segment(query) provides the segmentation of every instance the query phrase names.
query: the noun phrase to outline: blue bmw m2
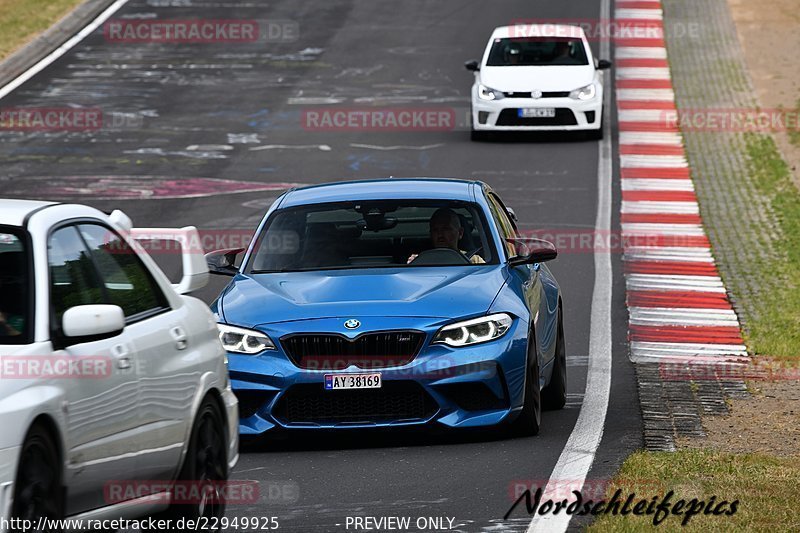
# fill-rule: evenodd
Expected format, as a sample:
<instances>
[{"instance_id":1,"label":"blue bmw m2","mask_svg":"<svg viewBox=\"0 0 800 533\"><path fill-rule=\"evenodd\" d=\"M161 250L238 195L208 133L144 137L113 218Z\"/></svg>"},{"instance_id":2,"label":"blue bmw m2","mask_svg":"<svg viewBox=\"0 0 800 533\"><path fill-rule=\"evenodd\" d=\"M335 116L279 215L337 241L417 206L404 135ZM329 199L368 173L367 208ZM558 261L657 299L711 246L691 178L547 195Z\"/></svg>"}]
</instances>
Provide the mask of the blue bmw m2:
<instances>
[{"instance_id":1,"label":"blue bmw m2","mask_svg":"<svg viewBox=\"0 0 800 533\"><path fill-rule=\"evenodd\" d=\"M222 342L228 353L231 384L239 400L240 432L245 438L265 435L274 430L419 426L451 428L509 427L518 435L538 434L542 408L561 409L566 401L566 364L560 288L545 263L558 255L553 244L520 236L513 213L486 183L451 179L389 179L328 183L288 190L268 209L248 248L210 252L206 257L211 272L233 277L213 304Z\"/></svg>"}]
</instances>

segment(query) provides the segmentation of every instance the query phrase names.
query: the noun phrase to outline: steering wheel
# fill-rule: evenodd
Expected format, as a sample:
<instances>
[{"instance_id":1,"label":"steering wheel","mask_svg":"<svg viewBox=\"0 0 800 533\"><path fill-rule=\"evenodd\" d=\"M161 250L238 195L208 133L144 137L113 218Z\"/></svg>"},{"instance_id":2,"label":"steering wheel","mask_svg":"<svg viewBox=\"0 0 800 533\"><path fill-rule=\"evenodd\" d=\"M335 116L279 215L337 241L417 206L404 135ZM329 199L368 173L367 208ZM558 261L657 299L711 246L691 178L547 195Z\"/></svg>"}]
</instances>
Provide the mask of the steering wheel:
<instances>
[{"instance_id":1,"label":"steering wheel","mask_svg":"<svg viewBox=\"0 0 800 533\"><path fill-rule=\"evenodd\" d=\"M410 264L421 266L428 265L466 265L470 263L469 259L458 251L450 248L434 248L420 252L418 255Z\"/></svg>"},{"instance_id":2,"label":"steering wheel","mask_svg":"<svg viewBox=\"0 0 800 533\"><path fill-rule=\"evenodd\" d=\"M466 254L465 254L468 259L470 259L476 255L483 251L483 246L480 246L472 251Z\"/></svg>"}]
</instances>

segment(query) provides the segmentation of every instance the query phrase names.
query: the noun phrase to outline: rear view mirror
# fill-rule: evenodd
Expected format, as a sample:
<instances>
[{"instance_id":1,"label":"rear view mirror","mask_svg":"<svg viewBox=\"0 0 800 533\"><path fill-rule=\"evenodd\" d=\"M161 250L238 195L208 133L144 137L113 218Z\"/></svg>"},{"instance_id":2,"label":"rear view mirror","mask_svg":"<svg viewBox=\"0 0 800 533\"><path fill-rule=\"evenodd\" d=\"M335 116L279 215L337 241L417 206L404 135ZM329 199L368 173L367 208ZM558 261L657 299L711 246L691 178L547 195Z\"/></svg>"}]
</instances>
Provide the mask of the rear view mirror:
<instances>
[{"instance_id":1,"label":"rear view mirror","mask_svg":"<svg viewBox=\"0 0 800 533\"><path fill-rule=\"evenodd\" d=\"M212 251L205 255L205 261L211 274L233 276L237 274L238 270L234 265L236 260L237 255L245 250L244 248L238 248L234 249L228 249Z\"/></svg>"},{"instance_id":2,"label":"rear view mirror","mask_svg":"<svg viewBox=\"0 0 800 533\"><path fill-rule=\"evenodd\" d=\"M467 70L476 72L480 70L478 61L474 60L471 60L464 63L464 66Z\"/></svg>"},{"instance_id":3,"label":"rear view mirror","mask_svg":"<svg viewBox=\"0 0 800 533\"><path fill-rule=\"evenodd\" d=\"M69 308L62 316L62 333L72 344L92 341L115 336L121 333L125 326L125 318L122 308L116 305L97 304L93 305L82 305Z\"/></svg>"}]
</instances>

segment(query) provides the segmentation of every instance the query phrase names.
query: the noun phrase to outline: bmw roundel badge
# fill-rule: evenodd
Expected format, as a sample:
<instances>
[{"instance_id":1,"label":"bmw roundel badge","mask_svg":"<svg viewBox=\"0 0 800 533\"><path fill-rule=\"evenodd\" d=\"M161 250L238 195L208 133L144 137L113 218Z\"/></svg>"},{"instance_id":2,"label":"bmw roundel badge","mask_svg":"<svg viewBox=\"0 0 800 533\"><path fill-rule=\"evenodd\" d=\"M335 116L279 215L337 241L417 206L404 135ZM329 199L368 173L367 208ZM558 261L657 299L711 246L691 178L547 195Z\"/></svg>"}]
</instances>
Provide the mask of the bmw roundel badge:
<instances>
[{"instance_id":1,"label":"bmw roundel badge","mask_svg":"<svg viewBox=\"0 0 800 533\"><path fill-rule=\"evenodd\" d=\"M359 320L355 319L348 319L344 324L344 326L348 329L357 329L361 324Z\"/></svg>"}]
</instances>

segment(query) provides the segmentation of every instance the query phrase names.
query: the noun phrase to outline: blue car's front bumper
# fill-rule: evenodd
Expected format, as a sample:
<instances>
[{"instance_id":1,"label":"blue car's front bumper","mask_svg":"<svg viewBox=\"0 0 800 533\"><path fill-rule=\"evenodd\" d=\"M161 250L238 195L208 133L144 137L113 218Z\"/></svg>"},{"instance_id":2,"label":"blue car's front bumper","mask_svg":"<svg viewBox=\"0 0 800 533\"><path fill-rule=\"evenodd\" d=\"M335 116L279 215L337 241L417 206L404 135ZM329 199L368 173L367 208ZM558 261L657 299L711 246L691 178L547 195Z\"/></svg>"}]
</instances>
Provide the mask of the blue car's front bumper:
<instances>
[{"instance_id":1,"label":"blue car's front bumper","mask_svg":"<svg viewBox=\"0 0 800 533\"><path fill-rule=\"evenodd\" d=\"M527 344L527 324L517 318L505 336L491 342L460 348L430 343L434 334L453 319L418 317L357 317L348 317L295 321L263 325L255 328L268 334L278 347L256 356L229 354L229 366L233 389L239 399L240 413L240 431L242 435L259 435L275 428L358 428L440 424L447 427L491 426L504 422L521 409L524 385ZM337 333L352 338L364 333L390 330L419 331L426 335L417 355L410 363L389 368L365 369L352 366L341 370L299 368L290 358L279 340L287 335L307 333ZM381 372L382 388L339 391L324 390L324 375L334 373L366 373ZM346 330L342 325L348 318L356 318L362 323L356 332Z\"/></svg>"}]
</instances>

